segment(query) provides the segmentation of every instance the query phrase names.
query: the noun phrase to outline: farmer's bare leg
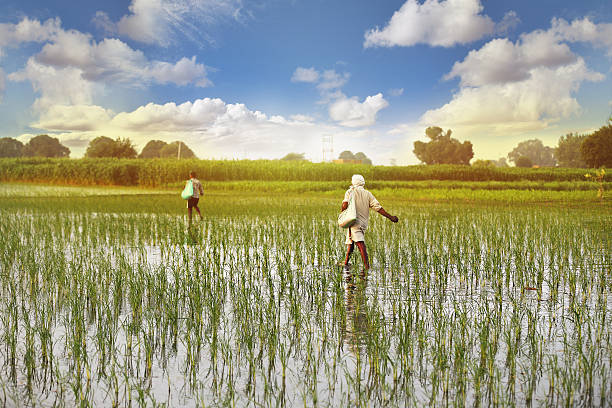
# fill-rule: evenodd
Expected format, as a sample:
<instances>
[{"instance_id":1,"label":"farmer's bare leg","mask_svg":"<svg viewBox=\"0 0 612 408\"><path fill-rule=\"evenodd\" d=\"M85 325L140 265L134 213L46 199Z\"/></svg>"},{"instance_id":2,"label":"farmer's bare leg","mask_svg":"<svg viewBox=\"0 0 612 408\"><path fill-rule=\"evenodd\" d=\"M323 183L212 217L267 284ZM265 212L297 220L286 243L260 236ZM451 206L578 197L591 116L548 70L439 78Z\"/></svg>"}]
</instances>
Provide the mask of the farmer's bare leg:
<instances>
[{"instance_id":1,"label":"farmer's bare leg","mask_svg":"<svg viewBox=\"0 0 612 408\"><path fill-rule=\"evenodd\" d=\"M188 207L188 213L189 225L193 224L192 223L192 208L190 207Z\"/></svg>"},{"instance_id":2,"label":"farmer's bare leg","mask_svg":"<svg viewBox=\"0 0 612 408\"><path fill-rule=\"evenodd\" d=\"M198 206L195 206L195 208L200 218L201 221L203 219L202 215Z\"/></svg>"},{"instance_id":3,"label":"farmer's bare leg","mask_svg":"<svg viewBox=\"0 0 612 408\"><path fill-rule=\"evenodd\" d=\"M370 268L367 251L366 246L364 241L357 241L356 244L361 254L362 259L365 269L369 269Z\"/></svg>"},{"instance_id":4,"label":"farmer's bare leg","mask_svg":"<svg viewBox=\"0 0 612 408\"><path fill-rule=\"evenodd\" d=\"M348 244L347 247L347 251L344 263L345 266L348 265L349 261L349 259L354 249L354 244Z\"/></svg>"}]
</instances>

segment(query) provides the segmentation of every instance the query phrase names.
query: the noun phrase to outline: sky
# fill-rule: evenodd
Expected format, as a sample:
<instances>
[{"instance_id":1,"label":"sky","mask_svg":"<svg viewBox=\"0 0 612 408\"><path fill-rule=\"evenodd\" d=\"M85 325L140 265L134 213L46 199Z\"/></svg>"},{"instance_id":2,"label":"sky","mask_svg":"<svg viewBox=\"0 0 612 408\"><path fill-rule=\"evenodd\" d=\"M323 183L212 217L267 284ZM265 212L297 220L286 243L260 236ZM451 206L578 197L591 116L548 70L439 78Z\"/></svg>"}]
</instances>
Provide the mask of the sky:
<instances>
[{"instance_id":1,"label":"sky","mask_svg":"<svg viewBox=\"0 0 612 408\"><path fill-rule=\"evenodd\" d=\"M471 0L118 0L76 2L67 0L0 0L0 137L13 137L25 143L36 134L51 134L71 149L71 157L82 157L90 140L98 136L129 138L139 151L149 140L184 141L200 158L231 159L277 159L290 152L304 153L310 161L327 160L345 150L364 152L376 164L418 164L413 152L413 141L424 140L428 125L451 129L454 138L472 141L476 160L504 158L520 141L537 138L549 146L556 146L560 135L589 132L603 126L612 112L612 6L609 0L516 0L512 2Z\"/></svg>"}]
</instances>

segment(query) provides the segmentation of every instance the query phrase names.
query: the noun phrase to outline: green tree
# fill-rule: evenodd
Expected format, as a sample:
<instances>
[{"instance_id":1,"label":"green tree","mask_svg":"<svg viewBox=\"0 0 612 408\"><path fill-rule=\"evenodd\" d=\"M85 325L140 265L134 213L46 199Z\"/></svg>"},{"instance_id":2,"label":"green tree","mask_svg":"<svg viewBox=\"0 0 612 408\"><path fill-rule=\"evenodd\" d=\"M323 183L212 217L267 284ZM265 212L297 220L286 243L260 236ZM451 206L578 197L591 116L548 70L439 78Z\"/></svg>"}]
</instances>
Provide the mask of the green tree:
<instances>
[{"instance_id":1,"label":"green tree","mask_svg":"<svg viewBox=\"0 0 612 408\"><path fill-rule=\"evenodd\" d=\"M127 138L124 139L118 138L114 140L105 136L100 136L91 140L85 153L85 157L92 158L112 157L119 158L136 158L136 151L130 140Z\"/></svg>"},{"instance_id":2,"label":"green tree","mask_svg":"<svg viewBox=\"0 0 612 408\"><path fill-rule=\"evenodd\" d=\"M529 168L533 166L533 162L532 161L529 157L525 156L519 156L515 161L515 165L516 167Z\"/></svg>"},{"instance_id":3,"label":"green tree","mask_svg":"<svg viewBox=\"0 0 612 408\"><path fill-rule=\"evenodd\" d=\"M339 154L338 158L342 160L355 160L355 158L354 154L350 151L346 150L348 151L344 151Z\"/></svg>"},{"instance_id":4,"label":"green tree","mask_svg":"<svg viewBox=\"0 0 612 408\"><path fill-rule=\"evenodd\" d=\"M580 149L582 157L588 166L597 168L602 166L607 167L612 167L612 125L608 125L602 127L587 137L585 139L581 145Z\"/></svg>"},{"instance_id":5,"label":"green tree","mask_svg":"<svg viewBox=\"0 0 612 408\"><path fill-rule=\"evenodd\" d=\"M420 161L427 164L463 164L468 165L473 156L473 150L471 142L467 141L462 143L451 137L452 132L449 128L445 134L441 128L437 127L428 127L425 131L426 135L432 140L430 142L414 141L414 148L413 152Z\"/></svg>"},{"instance_id":6,"label":"green tree","mask_svg":"<svg viewBox=\"0 0 612 408\"><path fill-rule=\"evenodd\" d=\"M115 148L113 157L122 158L134 158L138 155L134 147L129 138L120 139L122 138L117 138L115 141Z\"/></svg>"},{"instance_id":7,"label":"green tree","mask_svg":"<svg viewBox=\"0 0 612 408\"><path fill-rule=\"evenodd\" d=\"M4 138L0 138L0 157L18 157L22 156L23 152L24 145L19 141L13 138L6 137Z\"/></svg>"},{"instance_id":8,"label":"green tree","mask_svg":"<svg viewBox=\"0 0 612 408\"><path fill-rule=\"evenodd\" d=\"M448 129L446 133L444 135L443 129L437 126L432 126L434 127L428 127L425 131L426 136L433 140L434 140L443 136L449 138L450 138L452 134L452 130Z\"/></svg>"},{"instance_id":9,"label":"green tree","mask_svg":"<svg viewBox=\"0 0 612 408\"><path fill-rule=\"evenodd\" d=\"M372 165L372 161L362 152L356 152L354 156L355 160L359 160L362 164L371 165Z\"/></svg>"},{"instance_id":10,"label":"green tree","mask_svg":"<svg viewBox=\"0 0 612 408\"><path fill-rule=\"evenodd\" d=\"M305 153L288 153L288 154L281 158L280 160L289 161L304 161L306 160L305 155Z\"/></svg>"},{"instance_id":11,"label":"green tree","mask_svg":"<svg viewBox=\"0 0 612 408\"><path fill-rule=\"evenodd\" d=\"M141 158L160 158L160 150L168 144L164 141L156 140L150 140L144 147L138 157Z\"/></svg>"},{"instance_id":12,"label":"green tree","mask_svg":"<svg viewBox=\"0 0 612 408\"><path fill-rule=\"evenodd\" d=\"M45 157L57 157L61 158L69 156L70 152L69 148L61 144L58 139L49 136L45 134L33 137L23 148L23 156L27 156L32 157L32 156Z\"/></svg>"},{"instance_id":13,"label":"green tree","mask_svg":"<svg viewBox=\"0 0 612 408\"><path fill-rule=\"evenodd\" d=\"M546 167L552 167L556 165L556 161L554 155L554 149L543 145L542 141L538 139L534 139L521 142L508 154L508 159L516 165L517 165L516 159L522 156L528 157L531 161L532 165L536 165Z\"/></svg>"},{"instance_id":14,"label":"green tree","mask_svg":"<svg viewBox=\"0 0 612 408\"><path fill-rule=\"evenodd\" d=\"M589 135L581 135L570 133L560 137L558 145L555 149L555 158L557 159L559 166L564 167L579 168L586 167L586 163L583 159L580 149L581 144Z\"/></svg>"},{"instance_id":15,"label":"green tree","mask_svg":"<svg viewBox=\"0 0 612 408\"><path fill-rule=\"evenodd\" d=\"M178 158L183 159L192 158L196 158L196 156L192 150L184 143L179 141L174 142L170 143L160 149L160 157L165 158ZM179 145L180 147L180 158L179 155Z\"/></svg>"},{"instance_id":16,"label":"green tree","mask_svg":"<svg viewBox=\"0 0 612 408\"><path fill-rule=\"evenodd\" d=\"M496 167L496 162L492 160L485 160L479 159L477 160L476 160L471 164L473 168L474 167Z\"/></svg>"},{"instance_id":17,"label":"green tree","mask_svg":"<svg viewBox=\"0 0 612 408\"><path fill-rule=\"evenodd\" d=\"M113 157L114 151L115 141L108 137L104 136L100 136L91 140L88 145L87 149L84 156L90 158L109 157Z\"/></svg>"},{"instance_id":18,"label":"green tree","mask_svg":"<svg viewBox=\"0 0 612 408\"><path fill-rule=\"evenodd\" d=\"M353 161L363 164L372 165L372 161L368 158L366 154L362 152L358 152L354 154L350 151L347 150L340 153L338 158L342 160Z\"/></svg>"}]
</instances>

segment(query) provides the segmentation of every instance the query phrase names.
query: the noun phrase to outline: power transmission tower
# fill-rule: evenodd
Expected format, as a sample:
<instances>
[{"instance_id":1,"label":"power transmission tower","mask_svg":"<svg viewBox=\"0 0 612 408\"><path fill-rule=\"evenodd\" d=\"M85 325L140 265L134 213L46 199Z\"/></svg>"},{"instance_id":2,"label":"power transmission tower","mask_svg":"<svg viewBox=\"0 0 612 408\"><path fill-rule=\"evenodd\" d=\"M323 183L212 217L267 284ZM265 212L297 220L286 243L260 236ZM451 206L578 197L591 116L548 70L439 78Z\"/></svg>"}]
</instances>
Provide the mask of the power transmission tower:
<instances>
[{"instance_id":1,"label":"power transmission tower","mask_svg":"<svg viewBox=\"0 0 612 408\"><path fill-rule=\"evenodd\" d=\"M322 143L322 161L324 162L333 160L334 155L333 148L333 135L325 135L321 137Z\"/></svg>"}]
</instances>

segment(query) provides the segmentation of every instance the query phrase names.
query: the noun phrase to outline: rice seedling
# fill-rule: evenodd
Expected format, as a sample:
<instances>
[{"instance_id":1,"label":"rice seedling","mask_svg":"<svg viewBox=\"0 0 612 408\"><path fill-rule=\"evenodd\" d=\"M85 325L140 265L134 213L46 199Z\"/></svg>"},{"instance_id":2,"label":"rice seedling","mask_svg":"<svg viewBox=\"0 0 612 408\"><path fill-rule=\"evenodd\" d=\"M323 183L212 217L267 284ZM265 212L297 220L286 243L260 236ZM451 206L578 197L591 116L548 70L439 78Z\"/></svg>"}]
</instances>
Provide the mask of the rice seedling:
<instances>
[{"instance_id":1,"label":"rice seedling","mask_svg":"<svg viewBox=\"0 0 612 408\"><path fill-rule=\"evenodd\" d=\"M611 212L605 201L584 207L492 206L422 203L397 200L390 202L401 221L397 228L374 217L367 235L373 269L363 273L358 262L348 271L335 265L344 253L342 232L334 224L338 203L327 196L306 201L297 195L247 196L242 199L220 193L203 205L205 220L190 231L175 198L164 195L121 196L45 199L7 197L0 200L0 405L220 406L374 406L609 405L611 394L612 339Z\"/></svg>"}]
</instances>

